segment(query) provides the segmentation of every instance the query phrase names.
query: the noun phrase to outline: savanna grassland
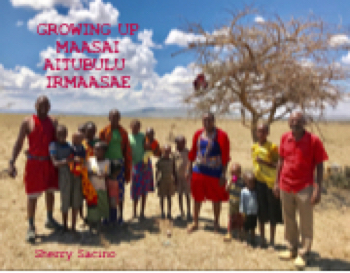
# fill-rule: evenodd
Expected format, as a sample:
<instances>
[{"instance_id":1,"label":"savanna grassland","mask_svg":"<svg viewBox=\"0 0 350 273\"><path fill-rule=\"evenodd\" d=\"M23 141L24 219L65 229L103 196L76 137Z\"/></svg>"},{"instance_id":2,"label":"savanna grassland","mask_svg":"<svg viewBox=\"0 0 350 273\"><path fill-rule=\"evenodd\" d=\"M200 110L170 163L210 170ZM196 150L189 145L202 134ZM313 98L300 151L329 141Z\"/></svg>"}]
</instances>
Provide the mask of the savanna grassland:
<instances>
[{"instance_id":1,"label":"savanna grassland","mask_svg":"<svg viewBox=\"0 0 350 273\"><path fill-rule=\"evenodd\" d=\"M283 248L283 226L277 227L276 250L272 249L251 248L237 241L223 243L227 218L228 206L224 202L221 220L222 232L213 234L212 208L210 203L204 203L201 213L200 230L190 235L186 231L187 222L183 221L175 221L160 220L159 201L155 193L149 194L146 211L146 221L131 220L132 204L130 197L130 186L126 186L125 215L126 227L105 230L103 238L89 235L87 228L82 226L83 222L80 219L77 225L81 236L76 237L71 234L61 235L45 228L44 224L46 215L44 196L39 199L36 217L37 240L35 245L29 245L24 241L27 228L26 213L26 196L24 191L23 178L25 159L23 150L16 163L19 173L16 179L9 178L5 175L1 175L0 208L0 270L18 270L61 270L65 269L86 270L94 269L99 270L137 270L141 269L148 270L232 270L236 269L257 270L283 270L294 269L292 262L283 262L278 259L277 251ZM350 191L330 187L325 190L321 202L315 209L313 252L308 269L325 270L350 270ZM350 123L336 123L321 124L321 129L326 140L325 146L330 158L329 162L341 165L350 165ZM155 128L157 138L161 144L170 143L174 135L183 134L187 138L189 147L194 131L202 126L200 120L180 119L141 119L143 132L149 125ZM218 120L217 125L228 133L231 143L231 160L241 163L244 169L251 168L250 148L251 142L250 132L237 121L231 120ZM1 114L0 119L1 136L0 153L0 170L6 169L23 115ZM108 123L107 117L58 116L59 122L68 126L69 136L77 129L78 125L88 120L94 121L99 129ZM35 258L36 250L53 251L73 251L70 261L65 258ZM272 125L270 139L277 144L282 133L288 130L287 122L280 122ZM83 253L94 251L107 251L116 253L116 258L79 258L79 249ZM57 192L54 215L56 219L61 220L59 197ZM177 196L173 198L173 217L179 214ZM129 130L130 118L122 118L122 125ZM168 229L172 230L172 238L167 238L166 233Z\"/></svg>"}]
</instances>

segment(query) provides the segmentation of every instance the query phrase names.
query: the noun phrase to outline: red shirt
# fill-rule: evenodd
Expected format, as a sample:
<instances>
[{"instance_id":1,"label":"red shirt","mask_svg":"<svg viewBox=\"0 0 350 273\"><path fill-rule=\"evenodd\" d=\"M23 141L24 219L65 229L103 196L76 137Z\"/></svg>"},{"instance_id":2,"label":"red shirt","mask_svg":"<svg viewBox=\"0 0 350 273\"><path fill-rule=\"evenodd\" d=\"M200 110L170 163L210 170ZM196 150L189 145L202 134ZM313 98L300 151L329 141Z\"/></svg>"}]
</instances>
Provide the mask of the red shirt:
<instances>
[{"instance_id":1,"label":"red shirt","mask_svg":"<svg viewBox=\"0 0 350 273\"><path fill-rule=\"evenodd\" d=\"M314 183L314 172L316 165L328 159L328 156L321 141L317 136L305 131L303 137L297 142L290 131L282 135L279 150L280 157L284 159L284 162L280 174L279 181L281 190L289 192L297 192Z\"/></svg>"}]
</instances>

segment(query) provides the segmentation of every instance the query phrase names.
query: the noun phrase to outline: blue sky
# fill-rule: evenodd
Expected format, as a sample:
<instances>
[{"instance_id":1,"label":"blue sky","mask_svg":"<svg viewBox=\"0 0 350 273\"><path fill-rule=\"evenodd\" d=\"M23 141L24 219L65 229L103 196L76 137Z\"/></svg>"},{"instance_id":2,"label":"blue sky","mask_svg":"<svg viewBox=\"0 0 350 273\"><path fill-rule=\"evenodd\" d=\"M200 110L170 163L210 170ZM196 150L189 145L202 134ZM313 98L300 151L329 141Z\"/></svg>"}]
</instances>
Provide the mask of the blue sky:
<instances>
[{"instance_id":1,"label":"blue sky","mask_svg":"<svg viewBox=\"0 0 350 273\"><path fill-rule=\"evenodd\" d=\"M178 105L184 93L190 89L194 73L190 66L194 59L194 55L187 53L172 57L171 54L181 49L186 40L186 22L199 22L209 31L228 22L230 17L227 10L241 9L247 4L253 4L262 11L262 18L266 14L276 14L287 20L292 16L297 17L306 16L311 12L332 24L350 25L350 2L346 0L327 1L323 0L293 1L276 0L264 1L193 0L189 1L179 0L127 0L116 1L110 0L2 0L0 4L0 35L2 43L0 54L0 97L2 105L13 101L13 109L31 110L35 98L41 94L47 94L53 102L53 109L84 111L95 113L107 112L109 107L119 107L122 111L150 106L168 107ZM103 57L126 58L126 68L132 79L132 88L127 90L69 90L65 89L49 90L45 88L45 72L43 68L43 58L55 58L55 43L58 38L63 41L72 39L78 42L90 40L124 39L119 56L106 55ZM79 37L55 36L39 36L33 27L37 24L50 22L99 23L106 22L113 24L111 36L83 36ZM137 23L141 29L132 37L122 37L118 35L117 23ZM67 54L66 57L80 57Z\"/></svg>"}]
</instances>

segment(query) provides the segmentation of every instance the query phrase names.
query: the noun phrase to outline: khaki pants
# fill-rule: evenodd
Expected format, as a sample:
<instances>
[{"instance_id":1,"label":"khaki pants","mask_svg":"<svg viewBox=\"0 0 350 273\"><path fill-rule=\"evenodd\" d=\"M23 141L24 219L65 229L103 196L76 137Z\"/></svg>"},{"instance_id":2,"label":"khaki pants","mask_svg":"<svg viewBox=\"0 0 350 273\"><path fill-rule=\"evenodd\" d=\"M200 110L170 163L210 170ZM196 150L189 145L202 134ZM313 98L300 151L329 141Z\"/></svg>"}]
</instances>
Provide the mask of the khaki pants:
<instances>
[{"instance_id":1,"label":"khaki pants","mask_svg":"<svg viewBox=\"0 0 350 273\"><path fill-rule=\"evenodd\" d=\"M299 252L302 255L308 253L311 249L312 242L313 236L313 206L311 203L311 198L313 190L313 186L309 186L297 193L289 193L281 190L281 196L283 216L284 220L285 234L285 238L289 244L290 249L293 251L297 251L299 243L299 230L298 225L296 219L296 210L299 214L299 220L300 232L302 240L302 247Z\"/></svg>"}]
</instances>

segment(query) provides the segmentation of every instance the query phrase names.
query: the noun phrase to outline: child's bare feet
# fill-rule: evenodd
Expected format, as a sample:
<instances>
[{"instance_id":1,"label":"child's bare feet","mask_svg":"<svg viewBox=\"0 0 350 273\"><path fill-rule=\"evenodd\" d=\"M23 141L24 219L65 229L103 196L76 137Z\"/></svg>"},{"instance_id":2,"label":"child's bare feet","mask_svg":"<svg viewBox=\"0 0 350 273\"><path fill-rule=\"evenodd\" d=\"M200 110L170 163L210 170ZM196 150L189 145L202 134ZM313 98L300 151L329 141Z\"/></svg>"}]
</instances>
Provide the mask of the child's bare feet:
<instances>
[{"instance_id":1,"label":"child's bare feet","mask_svg":"<svg viewBox=\"0 0 350 273\"><path fill-rule=\"evenodd\" d=\"M230 242L232 240L232 236L230 232L228 232L224 238L225 243L226 242Z\"/></svg>"},{"instance_id":2,"label":"child's bare feet","mask_svg":"<svg viewBox=\"0 0 350 273\"><path fill-rule=\"evenodd\" d=\"M197 230L198 230L198 224L194 223L193 222L190 226L189 225L187 230L189 234L190 233L191 233Z\"/></svg>"}]
</instances>

